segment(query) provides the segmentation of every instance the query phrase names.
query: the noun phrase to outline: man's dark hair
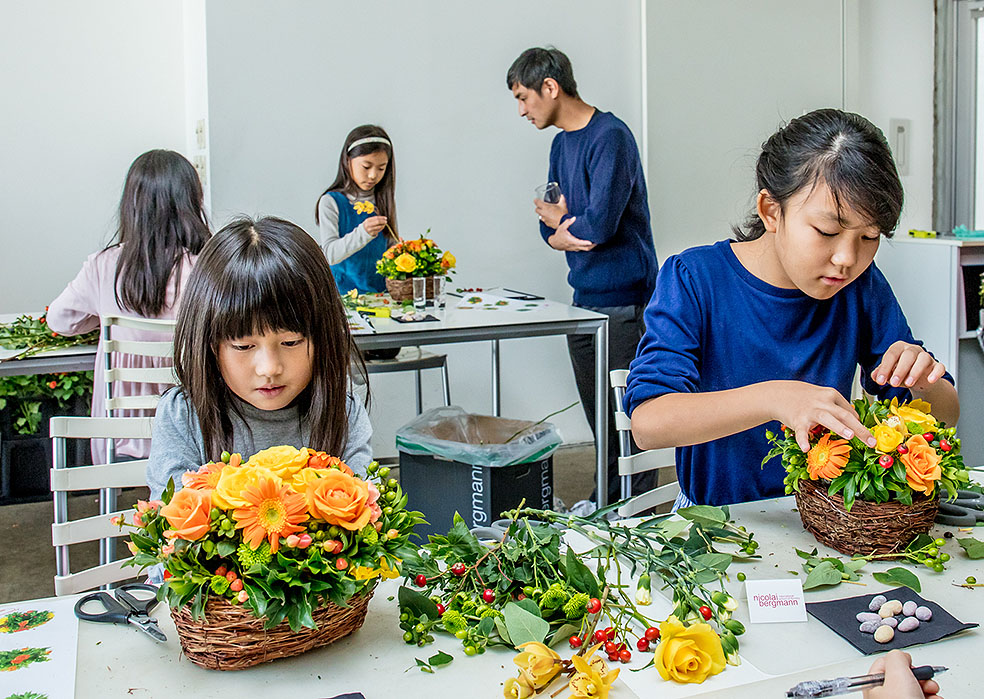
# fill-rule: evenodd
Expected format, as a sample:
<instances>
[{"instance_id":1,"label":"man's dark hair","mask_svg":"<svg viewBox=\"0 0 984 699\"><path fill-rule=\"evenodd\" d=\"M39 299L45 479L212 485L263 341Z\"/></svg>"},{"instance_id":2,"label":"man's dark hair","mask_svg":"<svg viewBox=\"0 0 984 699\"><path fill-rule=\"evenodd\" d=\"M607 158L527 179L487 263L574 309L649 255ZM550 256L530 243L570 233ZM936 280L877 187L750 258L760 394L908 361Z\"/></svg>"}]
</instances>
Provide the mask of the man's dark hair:
<instances>
[{"instance_id":1,"label":"man's dark hair","mask_svg":"<svg viewBox=\"0 0 984 699\"><path fill-rule=\"evenodd\" d=\"M564 93L571 97L578 97L577 87L570 61L564 53L555 48L537 48L529 48L517 58L510 67L507 73L507 87L511 90L518 84L541 94L543 82L547 77L555 80Z\"/></svg>"}]
</instances>

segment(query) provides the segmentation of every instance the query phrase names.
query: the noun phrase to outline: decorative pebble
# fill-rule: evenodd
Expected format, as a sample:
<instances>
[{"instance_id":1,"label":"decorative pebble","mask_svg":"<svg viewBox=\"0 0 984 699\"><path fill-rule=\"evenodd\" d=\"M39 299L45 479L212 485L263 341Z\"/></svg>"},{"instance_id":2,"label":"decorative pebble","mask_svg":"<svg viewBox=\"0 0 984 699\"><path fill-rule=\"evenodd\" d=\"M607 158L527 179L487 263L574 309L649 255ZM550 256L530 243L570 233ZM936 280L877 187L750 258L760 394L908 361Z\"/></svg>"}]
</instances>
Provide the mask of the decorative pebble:
<instances>
[{"instance_id":1,"label":"decorative pebble","mask_svg":"<svg viewBox=\"0 0 984 699\"><path fill-rule=\"evenodd\" d=\"M905 616L910 617L914 616L918 605L915 601L910 600L903 604L902 612Z\"/></svg>"},{"instance_id":2,"label":"decorative pebble","mask_svg":"<svg viewBox=\"0 0 984 699\"><path fill-rule=\"evenodd\" d=\"M919 620L915 616L910 616L899 622L897 629L901 632L907 632L912 631L918 628L920 624Z\"/></svg>"},{"instance_id":3,"label":"decorative pebble","mask_svg":"<svg viewBox=\"0 0 984 699\"><path fill-rule=\"evenodd\" d=\"M887 625L895 629L899 622L894 616L891 617L888 617L880 620L880 625Z\"/></svg>"},{"instance_id":4,"label":"decorative pebble","mask_svg":"<svg viewBox=\"0 0 984 699\"><path fill-rule=\"evenodd\" d=\"M894 638L895 630L891 626L881 625L874 631L874 639L876 642L884 644L889 642Z\"/></svg>"},{"instance_id":5,"label":"decorative pebble","mask_svg":"<svg viewBox=\"0 0 984 699\"><path fill-rule=\"evenodd\" d=\"M859 622L863 622L872 621L879 622L883 619L879 614L871 612L861 612L856 615L857 621Z\"/></svg>"},{"instance_id":6,"label":"decorative pebble","mask_svg":"<svg viewBox=\"0 0 984 699\"><path fill-rule=\"evenodd\" d=\"M877 595L869 602L869 611L874 612L878 612L883 604L887 601L886 597L883 595Z\"/></svg>"},{"instance_id":7,"label":"decorative pebble","mask_svg":"<svg viewBox=\"0 0 984 699\"><path fill-rule=\"evenodd\" d=\"M881 607L878 613L883 619L901 613L902 609L902 605L900 601L896 600L887 600Z\"/></svg>"},{"instance_id":8,"label":"decorative pebble","mask_svg":"<svg viewBox=\"0 0 984 699\"><path fill-rule=\"evenodd\" d=\"M930 621L932 618L932 611L927 607L923 606L919 606L915 611L914 615L918 620L923 621Z\"/></svg>"},{"instance_id":9,"label":"decorative pebble","mask_svg":"<svg viewBox=\"0 0 984 699\"><path fill-rule=\"evenodd\" d=\"M878 621L866 621L860 624L859 629L860 633L873 634L881 625L881 619Z\"/></svg>"}]
</instances>

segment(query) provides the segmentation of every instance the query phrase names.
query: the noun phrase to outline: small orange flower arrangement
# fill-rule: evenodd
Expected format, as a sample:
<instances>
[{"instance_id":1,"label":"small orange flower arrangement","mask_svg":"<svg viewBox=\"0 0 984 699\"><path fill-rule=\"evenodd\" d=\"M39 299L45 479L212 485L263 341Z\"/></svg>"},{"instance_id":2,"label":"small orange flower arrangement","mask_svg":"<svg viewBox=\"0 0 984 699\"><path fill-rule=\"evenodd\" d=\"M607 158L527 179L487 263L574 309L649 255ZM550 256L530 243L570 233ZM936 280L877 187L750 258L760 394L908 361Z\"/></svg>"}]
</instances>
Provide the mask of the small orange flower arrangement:
<instances>
[{"instance_id":1,"label":"small orange flower arrangement","mask_svg":"<svg viewBox=\"0 0 984 699\"><path fill-rule=\"evenodd\" d=\"M408 540L423 515L406 509L407 499L387 468L371 463L366 478L357 477L349 466L336 457L311 449L280 446L261 451L244 462L239 454L224 453L221 460L184 473L180 491L171 482L159 501L138 501L131 523L120 517L115 523L133 528L128 545L134 556L127 564L145 567L164 564L163 594L173 609L190 605L193 616L199 619L210 594L247 607L271 629L286 619L294 630L315 625L311 612L329 601L344 607L353 596L367 592L380 577L397 577L400 561L416 549Z\"/></svg>"},{"instance_id":2,"label":"small orange flower arrangement","mask_svg":"<svg viewBox=\"0 0 984 699\"><path fill-rule=\"evenodd\" d=\"M787 494L799 490L799 481L803 479L829 481L829 495L841 493L848 512L857 498L875 503L895 500L911 506L913 496L932 497L941 489L952 499L958 489L969 481L960 452L960 443L953 428L948 428L932 415L930 404L920 399L902 403L894 399L869 403L863 399L854 401L854 407L861 421L876 439L876 447L869 447L856 438L848 441L819 426L811 434L809 450L805 453L798 447L793 430L784 426L779 436L767 431L767 436L774 446L762 463L780 455L787 474L784 482Z\"/></svg>"},{"instance_id":3,"label":"small orange flower arrangement","mask_svg":"<svg viewBox=\"0 0 984 699\"><path fill-rule=\"evenodd\" d=\"M456 265L456 257L449 252L441 250L432 239L422 236L418 239L402 240L386 250L376 266L377 272L384 277L396 280L420 277L447 275L451 273Z\"/></svg>"}]
</instances>

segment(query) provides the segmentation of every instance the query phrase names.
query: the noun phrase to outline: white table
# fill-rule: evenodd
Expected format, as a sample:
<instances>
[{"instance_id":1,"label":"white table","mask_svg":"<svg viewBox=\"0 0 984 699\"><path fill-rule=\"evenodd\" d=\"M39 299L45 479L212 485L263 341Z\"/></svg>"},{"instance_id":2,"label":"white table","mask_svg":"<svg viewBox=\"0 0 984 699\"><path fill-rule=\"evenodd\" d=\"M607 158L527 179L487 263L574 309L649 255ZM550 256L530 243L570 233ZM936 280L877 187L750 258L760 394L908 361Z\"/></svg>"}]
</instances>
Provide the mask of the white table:
<instances>
[{"instance_id":1,"label":"white table","mask_svg":"<svg viewBox=\"0 0 984 699\"><path fill-rule=\"evenodd\" d=\"M607 489L608 351L607 316L552 301L545 302L542 307L526 312L503 310L460 309L453 307L458 299L449 296L447 309L442 311L426 310L440 320L420 323L401 323L389 318L371 318L374 334L358 334L354 339L360 349L379 349L418 345L429 345L481 341L492 341L492 394L493 414L499 415L501 406L499 344L501 340L559 335L589 335L594 337L596 353L595 400L596 491L600 506L607 504ZM95 346L80 346L40 354L21 360L0 363L0 376L93 370ZM11 322L17 314L0 315L0 322ZM16 351L0 350L0 357L14 355Z\"/></svg>"},{"instance_id":2,"label":"white table","mask_svg":"<svg viewBox=\"0 0 984 699\"><path fill-rule=\"evenodd\" d=\"M80 625L76 695L80 699L125 696L257 696L294 699L329 697L349 691L360 691L368 697L499 697L504 679L516 674L511 651L496 648L473 658L464 657L459 641L438 633L436 642L423 648L403 644L398 626L398 605L386 598L396 594L397 581L388 581L376 591L365 626L353 635L333 645L291 659L281 660L241 671L224 673L200 669L183 657L170 618L161 612L159 622L170 640L158 645L135 630L87 623ZM730 591L742 602L736 615L749 629L741 639L743 666L731 668L699 685L677 685L662 681L654 669L629 674L628 669L642 667L646 662L638 652L630 665L619 665L629 684L620 677L611 695L612 699L688 696L743 698L781 697L793 685L804 680L864 674L875 658L862 655L811 616L806 623L747 625L747 606L741 598L742 585L733 579ZM744 571L749 578L790 577L786 570L801 570L793 546L810 549L816 542L801 526L791 498L733 506L733 515L756 535L764 559L754 564L734 564L731 572ZM945 665L952 669L939 678L946 699L979 696L978 664L984 645L980 628L935 643L908 649L916 664ZM972 573L981 576L981 566L969 560L952 540L947 546L952 558L945 573L920 572L924 597L936 601L964 622L984 622L984 589L969 590L950 585ZM845 584L829 590L807 592L807 602L883 591L886 587L874 581L870 574L893 564L870 564L862 577L865 587ZM441 649L452 654L455 661L431 675L416 670L414 658L426 659ZM563 646L557 650L566 658L571 652Z\"/></svg>"}]
</instances>

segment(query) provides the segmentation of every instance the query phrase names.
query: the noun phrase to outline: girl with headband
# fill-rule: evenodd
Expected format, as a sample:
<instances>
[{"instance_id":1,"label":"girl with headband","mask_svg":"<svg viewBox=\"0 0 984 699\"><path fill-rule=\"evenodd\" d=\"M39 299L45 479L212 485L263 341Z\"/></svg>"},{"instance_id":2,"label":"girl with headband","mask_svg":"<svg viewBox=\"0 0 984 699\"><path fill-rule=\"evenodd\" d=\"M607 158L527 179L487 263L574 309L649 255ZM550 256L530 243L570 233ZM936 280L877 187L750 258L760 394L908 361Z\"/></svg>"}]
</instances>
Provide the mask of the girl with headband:
<instances>
[{"instance_id":1,"label":"girl with headband","mask_svg":"<svg viewBox=\"0 0 984 699\"><path fill-rule=\"evenodd\" d=\"M330 265L340 293L344 294L353 289L363 292L385 292L385 279L375 271L375 265L387 248L398 240L395 204L395 166L392 144L386 132L380 126L365 125L354 128L346 137L340 156L336 178L318 200L314 216L320 231L321 246Z\"/></svg>"}]
</instances>

